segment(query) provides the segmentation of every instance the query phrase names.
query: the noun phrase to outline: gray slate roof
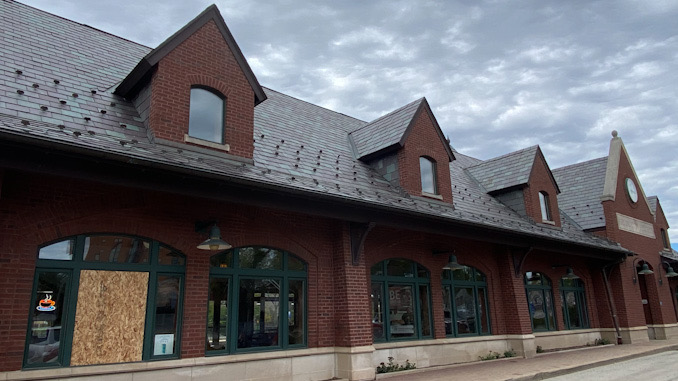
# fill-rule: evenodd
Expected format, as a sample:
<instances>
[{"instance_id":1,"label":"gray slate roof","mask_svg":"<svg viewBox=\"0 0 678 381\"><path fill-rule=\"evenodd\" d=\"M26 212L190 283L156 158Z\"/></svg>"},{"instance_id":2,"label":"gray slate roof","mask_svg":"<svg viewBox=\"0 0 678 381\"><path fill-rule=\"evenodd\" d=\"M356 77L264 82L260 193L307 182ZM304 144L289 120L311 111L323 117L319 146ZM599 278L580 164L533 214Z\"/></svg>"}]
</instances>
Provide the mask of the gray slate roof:
<instances>
[{"instance_id":1,"label":"gray slate roof","mask_svg":"<svg viewBox=\"0 0 678 381\"><path fill-rule=\"evenodd\" d=\"M350 133L351 139L355 147L358 159L381 150L399 143L401 140L422 102L424 102L424 98L420 98L365 125L358 128Z\"/></svg>"},{"instance_id":2,"label":"gray slate roof","mask_svg":"<svg viewBox=\"0 0 678 381\"><path fill-rule=\"evenodd\" d=\"M267 100L255 107L254 146L254 164L245 164L218 153L195 150L188 146L179 149L151 141L132 104L112 94L114 87L150 49L83 25L60 18L12 1L0 1L0 27L3 37L0 41L0 126L0 139L28 138L67 150L73 147L93 155L105 154L125 162L160 164L165 167L252 184L320 195L340 201L350 201L428 216L525 235L621 251L618 245L584 232L563 218L563 229L544 228L524 219L489 195L463 169L478 164L479 160L460 154L450 165L454 198L454 206L410 196L384 179L369 166L354 158L348 139L349 132L358 130L367 123L265 88ZM408 115L415 106L416 102L392 114Z\"/></svg>"},{"instance_id":3,"label":"gray slate roof","mask_svg":"<svg viewBox=\"0 0 678 381\"><path fill-rule=\"evenodd\" d=\"M605 226L605 219L600 198L603 192L608 157L604 157L552 170L554 176L562 192L558 195L558 203L561 209L566 213L584 229L591 229Z\"/></svg>"},{"instance_id":4,"label":"gray slate roof","mask_svg":"<svg viewBox=\"0 0 678 381\"><path fill-rule=\"evenodd\" d=\"M538 148L537 145L481 162L468 168L468 172L483 186L488 193L505 189L515 186L524 185L528 183L529 178Z\"/></svg>"}]
</instances>

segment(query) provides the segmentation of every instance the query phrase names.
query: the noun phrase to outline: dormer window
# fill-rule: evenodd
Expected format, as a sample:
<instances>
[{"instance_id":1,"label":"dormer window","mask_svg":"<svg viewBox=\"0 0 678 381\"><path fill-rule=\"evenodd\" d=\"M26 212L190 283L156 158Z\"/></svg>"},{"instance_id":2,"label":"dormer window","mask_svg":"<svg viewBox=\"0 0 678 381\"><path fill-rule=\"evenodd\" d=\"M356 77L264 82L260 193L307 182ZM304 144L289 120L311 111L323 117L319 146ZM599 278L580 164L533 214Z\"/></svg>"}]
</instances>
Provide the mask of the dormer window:
<instances>
[{"instance_id":1,"label":"dormer window","mask_svg":"<svg viewBox=\"0 0 678 381\"><path fill-rule=\"evenodd\" d=\"M552 221L552 217L549 205L549 197L547 193L540 190L539 194L539 198L541 211L542 221Z\"/></svg>"},{"instance_id":2,"label":"dormer window","mask_svg":"<svg viewBox=\"0 0 678 381\"><path fill-rule=\"evenodd\" d=\"M436 169L436 163L432 159L425 157L420 157L419 160L420 164L421 184L422 189L422 193L434 194L434 195L438 194L437 188Z\"/></svg>"},{"instance_id":3,"label":"dormer window","mask_svg":"<svg viewBox=\"0 0 678 381\"><path fill-rule=\"evenodd\" d=\"M190 137L204 140L220 144L224 144L224 110L225 98L215 91L210 89L199 87L191 88L190 99L189 135Z\"/></svg>"}]
</instances>

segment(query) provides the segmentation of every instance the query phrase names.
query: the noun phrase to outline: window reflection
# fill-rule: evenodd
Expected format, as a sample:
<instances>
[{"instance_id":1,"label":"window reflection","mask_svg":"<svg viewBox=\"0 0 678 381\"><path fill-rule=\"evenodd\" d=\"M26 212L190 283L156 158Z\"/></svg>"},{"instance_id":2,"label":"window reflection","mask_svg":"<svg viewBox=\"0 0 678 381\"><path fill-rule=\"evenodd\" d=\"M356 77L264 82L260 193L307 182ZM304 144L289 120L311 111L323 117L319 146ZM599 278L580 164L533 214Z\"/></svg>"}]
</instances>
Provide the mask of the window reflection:
<instances>
[{"instance_id":1,"label":"window reflection","mask_svg":"<svg viewBox=\"0 0 678 381\"><path fill-rule=\"evenodd\" d=\"M201 88L192 88L190 94L189 136L217 143L223 143L224 128L224 98L211 91Z\"/></svg>"}]
</instances>

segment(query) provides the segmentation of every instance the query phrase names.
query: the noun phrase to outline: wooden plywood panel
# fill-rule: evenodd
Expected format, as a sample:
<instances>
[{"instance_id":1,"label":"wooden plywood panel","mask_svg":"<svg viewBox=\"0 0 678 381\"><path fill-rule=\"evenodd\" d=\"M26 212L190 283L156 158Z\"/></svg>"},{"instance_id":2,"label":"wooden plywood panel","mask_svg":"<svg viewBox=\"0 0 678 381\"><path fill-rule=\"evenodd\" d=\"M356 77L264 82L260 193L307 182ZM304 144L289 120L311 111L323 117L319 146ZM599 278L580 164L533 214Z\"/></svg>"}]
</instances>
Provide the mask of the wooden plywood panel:
<instances>
[{"instance_id":1,"label":"wooden plywood panel","mask_svg":"<svg viewBox=\"0 0 678 381\"><path fill-rule=\"evenodd\" d=\"M145 317L149 274L144 272L82 270L80 279L72 348L71 365L85 365L141 361L142 357Z\"/></svg>"}]
</instances>

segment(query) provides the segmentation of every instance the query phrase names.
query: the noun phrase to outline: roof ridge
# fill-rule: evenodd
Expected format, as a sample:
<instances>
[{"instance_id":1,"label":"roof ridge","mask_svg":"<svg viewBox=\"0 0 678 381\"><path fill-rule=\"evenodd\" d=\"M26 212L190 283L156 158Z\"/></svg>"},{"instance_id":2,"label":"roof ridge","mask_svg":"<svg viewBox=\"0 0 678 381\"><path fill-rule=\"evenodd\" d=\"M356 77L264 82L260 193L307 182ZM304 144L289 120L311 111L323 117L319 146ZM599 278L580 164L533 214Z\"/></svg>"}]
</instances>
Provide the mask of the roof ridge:
<instances>
[{"instance_id":1,"label":"roof ridge","mask_svg":"<svg viewBox=\"0 0 678 381\"><path fill-rule=\"evenodd\" d=\"M553 169L552 168L552 172L557 171L563 170L564 169L568 169L572 167L578 166L591 163L595 161L599 161L603 159L608 159L608 156L604 156L602 157L601 157L585 161L577 163L571 164L561 167Z\"/></svg>"},{"instance_id":2,"label":"roof ridge","mask_svg":"<svg viewBox=\"0 0 678 381\"><path fill-rule=\"evenodd\" d=\"M512 155L515 155L522 152L539 147L539 145L535 145L521 149L499 156L485 160L482 160L482 162L469 167L469 168L491 163L505 158Z\"/></svg>"},{"instance_id":3,"label":"roof ridge","mask_svg":"<svg viewBox=\"0 0 678 381\"><path fill-rule=\"evenodd\" d=\"M346 114L332 110L327 108L310 102L302 99L295 96L290 95L277 90L275 90L265 86L261 86L266 90L272 91L286 97L291 98L296 100L307 104L311 106L325 110L335 114L341 115L364 123L369 124L368 122Z\"/></svg>"},{"instance_id":4,"label":"roof ridge","mask_svg":"<svg viewBox=\"0 0 678 381\"><path fill-rule=\"evenodd\" d=\"M417 99L402 106L390 112L379 117L356 129L351 131L350 134L351 134L360 130L375 123L388 117L400 111L401 111L407 107L412 105L425 99L425 97L420 97L422 98Z\"/></svg>"},{"instance_id":5,"label":"roof ridge","mask_svg":"<svg viewBox=\"0 0 678 381\"><path fill-rule=\"evenodd\" d=\"M60 19L69 23L85 27L93 30L107 35L115 38L121 40L132 43L139 46L152 50L153 48L132 40L116 35L110 32L105 31L91 26L87 24L81 23L64 17L32 6L15 0L9 0L10 3L18 4L21 6L27 7L37 11ZM3 0L7 2L8 0Z\"/></svg>"}]
</instances>

